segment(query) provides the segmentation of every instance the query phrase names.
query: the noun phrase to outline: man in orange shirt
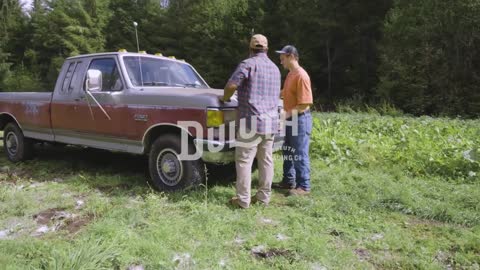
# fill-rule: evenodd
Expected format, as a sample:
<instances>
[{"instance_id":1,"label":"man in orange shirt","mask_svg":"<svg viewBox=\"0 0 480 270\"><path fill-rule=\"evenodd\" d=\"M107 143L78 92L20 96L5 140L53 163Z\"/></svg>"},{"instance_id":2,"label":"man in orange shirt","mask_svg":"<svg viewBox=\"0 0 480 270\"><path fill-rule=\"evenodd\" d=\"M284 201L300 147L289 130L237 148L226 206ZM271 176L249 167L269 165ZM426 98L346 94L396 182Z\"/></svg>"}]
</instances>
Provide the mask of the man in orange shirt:
<instances>
[{"instance_id":1,"label":"man in orange shirt","mask_svg":"<svg viewBox=\"0 0 480 270\"><path fill-rule=\"evenodd\" d=\"M272 187L289 189L289 195L298 196L309 194L311 189L310 180L309 143L312 129L312 118L310 110L313 100L310 77L307 73L299 64L299 55L297 50L294 46L288 45L281 50L276 52L280 54L280 58L282 66L289 71L284 83L282 93L287 122L285 128L285 140L283 148L283 178L282 182L273 184Z\"/></svg>"}]
</instances>

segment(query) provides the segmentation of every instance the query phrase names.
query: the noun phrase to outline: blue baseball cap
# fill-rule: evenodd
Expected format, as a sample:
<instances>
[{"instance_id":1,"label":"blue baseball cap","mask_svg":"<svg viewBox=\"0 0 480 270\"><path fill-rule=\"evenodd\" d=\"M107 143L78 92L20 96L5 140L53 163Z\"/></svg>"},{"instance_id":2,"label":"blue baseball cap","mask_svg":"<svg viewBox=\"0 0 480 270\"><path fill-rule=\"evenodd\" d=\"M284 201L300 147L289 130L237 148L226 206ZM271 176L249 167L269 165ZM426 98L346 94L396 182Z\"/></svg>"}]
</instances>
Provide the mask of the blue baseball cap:
<instances>
[{"instance_id":1,"label":"blue baseball cap","mask_svg":"<svg viewBox=\"0 0 480 270\"><path fill-rule=\"evenodd\" d=\"M295 47L291 45L287 45L283 47L282 50L277 50L276 53L283 54L291 54L297 57L299 56L298 50Z\"/></svg>"}]
</instances>

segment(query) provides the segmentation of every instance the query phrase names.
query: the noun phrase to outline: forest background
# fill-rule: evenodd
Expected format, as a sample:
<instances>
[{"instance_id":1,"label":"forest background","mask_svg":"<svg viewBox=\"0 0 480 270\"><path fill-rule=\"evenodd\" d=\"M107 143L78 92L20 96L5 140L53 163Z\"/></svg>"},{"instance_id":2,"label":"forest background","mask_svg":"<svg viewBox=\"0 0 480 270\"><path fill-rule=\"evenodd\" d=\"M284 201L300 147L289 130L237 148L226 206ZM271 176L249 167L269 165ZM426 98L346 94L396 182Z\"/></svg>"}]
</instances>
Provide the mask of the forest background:
<instances>
[{"instance_id":1,"label":"forest background","mask_svg":"<svg viewBox=\"0 0 480 270\"><path fill-rule=\"evenodd\" d=\"M338 110L344 106L356 109L380 108L418 115L479 117L480 110L480 0L298 0L80 0L34 0L30 3L16 0L2 0L0 18L0 91L52 91L59 70L65 58L79 54L112 51L122 48L136 52L134 21L138 22L140 49L152 53L158 52L184 59L193 65L212 87L222 88L239 61L247 56L248 40L253 32L267 35L270 45L269 55L279 65L278 56L273 52L287 44L293 44L299 49L301 63L311 76L317 110L325 111Z\"/></svg>"}]
</instances>

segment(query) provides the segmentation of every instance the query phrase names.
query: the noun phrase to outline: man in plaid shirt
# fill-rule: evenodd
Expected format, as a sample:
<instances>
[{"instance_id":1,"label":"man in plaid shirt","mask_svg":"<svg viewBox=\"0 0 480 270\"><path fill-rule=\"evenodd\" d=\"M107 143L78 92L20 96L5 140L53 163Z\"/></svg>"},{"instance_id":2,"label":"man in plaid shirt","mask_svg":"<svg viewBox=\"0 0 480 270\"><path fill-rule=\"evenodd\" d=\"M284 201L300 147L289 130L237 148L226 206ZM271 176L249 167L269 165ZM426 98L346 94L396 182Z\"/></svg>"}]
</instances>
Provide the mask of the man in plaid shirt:
<instances>
[{"instance_id":1,"label":"man in plaid shirt","mask_svg":"<svg viewBox=\"0 0 480 270\"><path fill-rule=\"evenodd\" d=\"M237 143L235 156L237 176L236 187L236 196L230 200L233 205L243 208L248 208L251 202L257 201L267 205L270 200L272 182L274 173L272 152L273 148L274 136L278 131L279 116L278 106L281 84L281 78L279 68L267 57L268 43L266 36L258 34L251 37L250 45L250 57L241 62L238 66L225 87L224 97L219 100L227 102L237 89L238 91L238 106L240 121L236 139ZM255 157L257 157L259 172L259 186L255 197L251 198L251 167Z\"/></svg>"}]
</instances>

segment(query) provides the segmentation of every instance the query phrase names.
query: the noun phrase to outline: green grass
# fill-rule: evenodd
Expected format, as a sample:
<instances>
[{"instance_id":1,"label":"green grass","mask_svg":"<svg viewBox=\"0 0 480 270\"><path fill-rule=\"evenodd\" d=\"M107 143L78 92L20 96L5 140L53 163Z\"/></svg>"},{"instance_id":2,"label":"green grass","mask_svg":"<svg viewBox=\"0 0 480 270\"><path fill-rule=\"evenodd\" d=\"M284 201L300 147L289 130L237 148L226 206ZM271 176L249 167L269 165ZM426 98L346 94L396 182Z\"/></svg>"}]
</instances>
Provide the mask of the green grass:
<instances>
[{"instance_id":1,"label":"green grass","mask_svg":"<svg viewBox=\"0 0 480 270\"><path fill-rule=\"evenodd\" d=\"M8 237L0 241L0 269L124 269L133 265L142 265L147 269L429 269L480 269L480 175L478 157L480 121L398 117L385 117L363 114L317 114L312 143L312 195L304 198L285 197L284 193L275 190L270 207L255 206L246 210L234 209L225 204L235 192L233 184L213 184L195 191L166 194L152 191L146 183L146 160L140 157L71 147L40 147L36 159L17 165L10 164L3 155L0 159L0 204L0 232L8 230ZM33 217L37 214L55 208L74 215L86 224L73 233L63 229L37 236L31 236L39 226ZM283 255L265 259L252 256L252 247L283 251ZM72 218L54 219L47 225L59 224L70 225ZM281 162L277 159L275 178L281 179Z\"/></svg>"}]
</instances>

